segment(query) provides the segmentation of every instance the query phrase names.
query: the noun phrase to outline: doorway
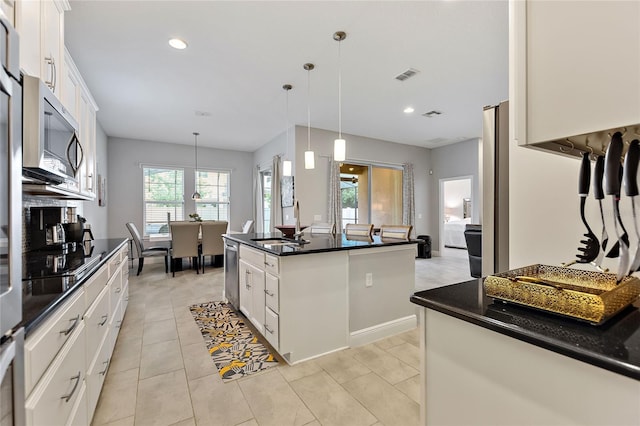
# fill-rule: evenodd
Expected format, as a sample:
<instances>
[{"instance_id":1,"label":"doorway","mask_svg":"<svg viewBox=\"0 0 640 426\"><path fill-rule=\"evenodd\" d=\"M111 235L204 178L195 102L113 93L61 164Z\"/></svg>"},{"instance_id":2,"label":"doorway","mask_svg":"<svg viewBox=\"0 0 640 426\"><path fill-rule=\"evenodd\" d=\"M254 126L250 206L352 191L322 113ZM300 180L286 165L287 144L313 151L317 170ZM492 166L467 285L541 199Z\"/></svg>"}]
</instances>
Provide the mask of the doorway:
<instances>
[{"instance_id":1,"label":"doorway","mask_svg":"<svg viewBox=\"0 0 640 426\"><path fill-rule=\"evenodd\" d=\"M465 225L472 222L476 207L473 197L473 176L462 176L458 177L445 179L440 179L440 212L439 219L440 229L439 248L441 256L446 256L467 257L466 246L464 235Z\"/></svg>"}]
</instances>

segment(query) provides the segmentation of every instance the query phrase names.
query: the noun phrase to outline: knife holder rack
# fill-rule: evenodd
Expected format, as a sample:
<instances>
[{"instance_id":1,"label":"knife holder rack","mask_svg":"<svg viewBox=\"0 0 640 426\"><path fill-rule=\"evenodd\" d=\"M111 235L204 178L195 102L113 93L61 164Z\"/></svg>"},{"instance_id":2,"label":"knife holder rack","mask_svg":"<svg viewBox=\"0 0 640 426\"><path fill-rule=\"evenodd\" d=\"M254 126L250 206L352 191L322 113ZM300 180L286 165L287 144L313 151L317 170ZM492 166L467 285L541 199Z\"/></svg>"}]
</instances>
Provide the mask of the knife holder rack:
<instances>
[{"instance_id":1,"label":"knife holder rack","mask_svg":"<svg viewBox=\"0 0 640 426\"><path fill-rule=\"evenodd\" d=\"M600 325L634 302L640 294L640 280L634 276L627 276L618 284L613 274L537 264L485 277L484 286L486 295L492 298L549 312L585 321L595 325ZM567 288L559 288L540 283L519 281L516 277L524 276L560 284L566 284Z\"/></svg>"}]
</instances>

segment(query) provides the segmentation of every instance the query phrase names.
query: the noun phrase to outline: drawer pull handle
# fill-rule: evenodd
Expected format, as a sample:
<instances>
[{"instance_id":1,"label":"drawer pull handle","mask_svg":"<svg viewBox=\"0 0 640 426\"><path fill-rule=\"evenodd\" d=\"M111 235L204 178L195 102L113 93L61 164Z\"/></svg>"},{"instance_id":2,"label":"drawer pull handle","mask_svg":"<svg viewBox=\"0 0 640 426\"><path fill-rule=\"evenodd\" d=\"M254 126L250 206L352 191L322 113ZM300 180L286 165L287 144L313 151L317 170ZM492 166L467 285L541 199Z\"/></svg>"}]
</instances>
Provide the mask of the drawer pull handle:
<instances>
[{"instance_id":1,"label":"drawer pull handle","mask_svg":"<svg viewBox=\"0 0 640 426\"><path fill-rule=\"evenodd\" d=\"M122 323L122 322L120 319L117 323L116 328L120 328Z\"/></svg>"},{"instance_id":2,"label":"drawer pull handle","mask_svg":"<svg viewBox=\"0 0 640 426\"><path fill-rule=\"evenodd\" d=\"M271 296L269 297L273 297L276 294L272 292L271 292L267 289L264 290L264 291L266 295Z\"/></svg>"},{"instance_id":3,"label":"drawer pull handle","mask_svg":"<svg viewBox=\"0 0 640 426\"><path fill-rule=\"evenodd\" d=\"M100 375L105 375L110 363L110 359L106 359L108 360L103 362L103 363L105 366L104 370L100 371L99 374Z\"/></svg>"},{"instance_id":4,"label":"drawer pull handle","mask_svg":"<svg viewBox=\"0 0 640 426\"><path fill-rule=\"evenodd\" d=\"M265 261L264 264L269 267L275 267L275 265Z\"/></svg>"},{"instance_id":5,"label":"drawer pull handle","mask_svg":"<svg viewBox=\"0 0 640 426\"><path fill-rule=\"evenodd\" d=\"M269 329L269 327L265 324L264 326L266 331L270 333L271 334L275 333L274 332L273 330Z\"/></svg>"},{"instance_id":6,"label":"drawer pull handle","mask_svg":"<svg viewBox=\"0 0 640 426\"><path fill-rule=\"evenodd\" d=\"M63 334L66 336L68 335L74 330L78 323L80 319L80 315L78 314L76 317L68 321L72 321L74 323L67 329L63 330L58 333Z\"/></svg>"},{"instance_id":7,"label":"drawer pull handle","mask_svg":"<svg viewBox=\"0 0 640 426\"><path fill-rule=\"evenodd\" d=\"M76 380L75 381L73 388L69 394L65 395L64 395L60 398L65 400L65 402L69 402L69 401L75 392L79 384L81 376L81 372L79 371L78 370L78 374L70 379L72 381Z\"/></svg>"},{"instance_id":8,"label":"drawer pull handle","mask_svg":"<svg viewBox=\"0 0 640 426\"><path fill-rule=\"evenodd\" d=\"M107 322L108 316L109 315L103 315L101 318L103 319L102 322L99 323L99 326L105 326L103 325Z\"/></svg>"},{"instance_id":9,"label":"drawer pull handle","mask_svg":"<svg viewBox=\"0 0 640 426\"><path fill-rule=\"evenodd\" d=\"M118 287L115 291L116 295L117 294L121 292L121 287Z\"/></svg>"}]
</instances>

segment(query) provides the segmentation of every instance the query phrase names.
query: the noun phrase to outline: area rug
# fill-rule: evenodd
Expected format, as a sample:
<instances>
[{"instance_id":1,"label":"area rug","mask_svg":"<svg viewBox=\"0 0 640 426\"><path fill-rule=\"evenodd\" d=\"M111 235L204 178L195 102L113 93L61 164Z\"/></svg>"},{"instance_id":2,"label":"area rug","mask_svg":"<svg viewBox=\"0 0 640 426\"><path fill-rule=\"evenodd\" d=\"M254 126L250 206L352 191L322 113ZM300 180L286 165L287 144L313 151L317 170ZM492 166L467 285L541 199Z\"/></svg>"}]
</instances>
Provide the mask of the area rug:
<instances>
[{"instance_id":1,"label":"area rug","mask_svg":"<svg viewBox=\"0 0 640 426\"><path fill-rule=\"evenodd\" d=\"M201 332L208 350L216 366L223 381L231 381L266 369L276 365L278 362L265 346L256 338L239 314L229 304L221 302L210 302L206 303L193 305L189 308Z\"/></svg>"}]
</instances>

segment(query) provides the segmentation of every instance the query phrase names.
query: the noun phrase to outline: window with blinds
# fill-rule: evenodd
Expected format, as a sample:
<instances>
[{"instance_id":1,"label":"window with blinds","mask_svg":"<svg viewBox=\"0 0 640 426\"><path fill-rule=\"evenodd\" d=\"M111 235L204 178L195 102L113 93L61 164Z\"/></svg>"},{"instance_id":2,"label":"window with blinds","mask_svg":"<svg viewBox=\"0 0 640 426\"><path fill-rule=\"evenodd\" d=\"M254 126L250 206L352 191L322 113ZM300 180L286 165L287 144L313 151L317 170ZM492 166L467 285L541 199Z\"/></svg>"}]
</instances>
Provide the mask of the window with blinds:
<instances>
[{"instance_id":1,"label":"window with blinds","mask_svg":"<svg viewBox=\"0 0 640 426\"><path fill-rule=\"evenodd\" d=\"M169 218L173 221L184 220L184 169L175 169L155 167L143 167L144 179L144 235L161 234L169 234L168 222Z\"/></svg>"},{"instance_id":2,"label":"window with blinds","mask_svg":"<svg viewBox=\"0 0 640 426\"><path fill-rule=\"evenodd\" d=\"M214 220L229 221L230 199L229 201L230 183L230 171L197 170L195 178L196 184L196 191L200 193L202 199L196 200L196 211L203 220Z\"/></svg>"}]
</instances>

